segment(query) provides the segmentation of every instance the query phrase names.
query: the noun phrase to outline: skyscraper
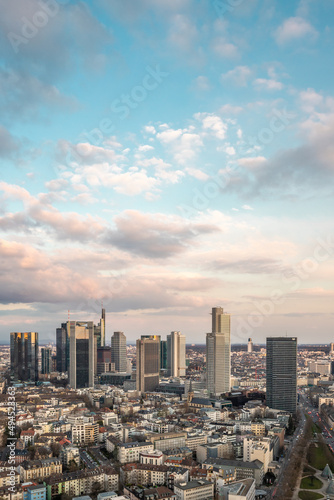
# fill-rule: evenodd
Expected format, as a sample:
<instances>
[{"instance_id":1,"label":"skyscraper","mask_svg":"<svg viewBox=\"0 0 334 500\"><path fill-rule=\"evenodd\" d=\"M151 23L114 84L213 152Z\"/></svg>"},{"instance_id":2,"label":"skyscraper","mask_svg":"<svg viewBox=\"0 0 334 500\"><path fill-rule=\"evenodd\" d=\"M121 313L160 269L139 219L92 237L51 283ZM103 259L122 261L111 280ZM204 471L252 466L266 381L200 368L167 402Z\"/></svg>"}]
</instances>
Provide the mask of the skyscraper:
<instances>
[{"instance_id":1,"label":"skyscraper","mask_svg":"<svg viewBox=\"0 0 334 500\"><path fill-rule=\"evenodd\" d=\"M136 343L136 387L138 391L144 392L153 391L158 386L159 382L160 354L160 336L142 336Z\"/></svg>"},{"instance_id":2,"label":"skyscraper","mask_svg":"<svg viewBox=\"0 0 334 500\"><path fill-rule=\"evenodd\" d=\"M168 375L172 377L181 377L185 376L186 372L186 337L179 332L174 331L169 335L167 337L167 345Z\"/></svg>"},{"instance_id":3,"label":"skyscraper","mask_svg":"<svg viewBox=\"0 0 334 500\"><path fill-rule=\"evenodd\" d=\"M94 325L94 335L96 336L97 340L97 347L101 347L105 346L105 310L103 307L101 313L101 318L98 324L99 325Z\"/></svg>"},{"instance_id":4,"label":"skyscraper","mask_svg":"<svg viewBox=\"0 0 334 500\"><path fill-rule=\"evenodd\" d=\"M69 373L69 382L71 387L77 389L75 388L94 387L94 374L96 370L96 361L97 355L96 340L94 336L94 325L92 321L88 322L68 321L67 326L67 331L69 339L69 350L70 354Z\"/></svg>"},{"instance_id":5,"label":"skyscraper","mask_svg":"<svg viewBox=\"0 0 334 500\"><path fill-rule=\"evenodd\" d=\"M275 409L288 411L292 413L296 413L297 403L297 337L268 337L266 341L266 390L267 394L266 401L268 407Z\"/></svg>"},{"instance_id":6,"label":"skyscraper","mask_svg":"<svg viewBox=\"0 0 334 500\"><path fill-rule=\"evenodd\" d=\"M115 372L127 372L127 362L126 341L126 337L123 332L115 332L111 338L111 362L115 364Z\"/></svg>"},{"instance_id":7,"label":"skyscraper","mask_svg":"<svg viewBox=\"0 0 334 500\"><path fill-rule=\"evenodd\" d=\"M206 334L206 353L207 375L207 387L209 394L217 395L230 391L231 354L230 331L230 315L225 313L221 307L212 308L212 332Z\"/></svg>"},{"instance_id":8,"label":"skyscraper","mask_svg":"<svg viewBox=\"0 0 334 500\"><path fill-rule=\"evenodd\" d=\"M51 356L52 352L50 348L42 348L41 351L41 373L44 374L49 374L51 371Z\"/></svg>"},{"instance_id":9,"label":"skyscraper","mask_svg":"<svg viewBox=\"0 0 334 500\"><path fill-rule=\"evenodd\" d=\"M167 350L167 340L161 340L160 343L160 369L162 370L166 370L167 368L167 361L168 357Z\"/></svg>"},{"instance_id":10,"label":"skyscraper","mask_svg":"<svg viewBox=\"0 0 334 500\"><path fill-rule=\"evenodd\" d=\"M252 338L249 338L248 340L247 351L248 353L252 353L253 351L253 343Z\"/></svg>"},{"instance_id":11,"label":"skyscraper","mask_svg":"<svg viewBox=\"0 0 334 500\"><path fill-rule=\"evenodd\" d=\"M56 364L58 372L67 372L69 365L69 338L67 332L67 323L62 323L60 328L56 328Z\"/></svg>"},{"instance_id":12,"label":"skyscraper","mask_svg":"<svg viewBox=\"0 0 334 500\"><path fill-rule=\"evenodd\" d=\"M38 381L38 332L10 332L10 349L11 369L11 373L15 381L30 381L34 382Z\"/></svg>"}]
</instances>

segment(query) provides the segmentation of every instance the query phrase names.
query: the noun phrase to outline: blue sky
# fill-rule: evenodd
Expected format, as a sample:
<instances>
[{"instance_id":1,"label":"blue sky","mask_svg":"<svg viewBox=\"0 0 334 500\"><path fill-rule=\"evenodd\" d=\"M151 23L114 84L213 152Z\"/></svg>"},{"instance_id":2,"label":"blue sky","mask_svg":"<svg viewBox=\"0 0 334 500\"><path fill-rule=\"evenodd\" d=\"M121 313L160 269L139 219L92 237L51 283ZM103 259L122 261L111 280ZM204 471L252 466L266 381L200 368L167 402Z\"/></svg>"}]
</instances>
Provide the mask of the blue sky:
<instances>
[{"instance_id":1,"label":"blue sky","mask_svg":"<svg viewBox=\"0 0 334 500\"><path fill-rule=\"evenodd\" d=\"M167 334L172 330L181 330L189 341L203 342L210 327L210 308L219 304L232 314L232 342L245 342L249 336L262 343L267 335L295 334L301 342L332 342L333 322L334 231L333 218L334 111L332 58L334 6L332 1L219 0L215 1L175 0L100 0L83 2L67 0L0 0L2 36L0 46L0 158L1 162L0 245L1 287L0 310L0 341L7 342L10 331L38 330L42 342L55 339L55 328L71 314L71 319L98 319L101 301L107 311L107 341L113 331L122 330L132 342L142 334Z\"/></svg>"}]
</instances>

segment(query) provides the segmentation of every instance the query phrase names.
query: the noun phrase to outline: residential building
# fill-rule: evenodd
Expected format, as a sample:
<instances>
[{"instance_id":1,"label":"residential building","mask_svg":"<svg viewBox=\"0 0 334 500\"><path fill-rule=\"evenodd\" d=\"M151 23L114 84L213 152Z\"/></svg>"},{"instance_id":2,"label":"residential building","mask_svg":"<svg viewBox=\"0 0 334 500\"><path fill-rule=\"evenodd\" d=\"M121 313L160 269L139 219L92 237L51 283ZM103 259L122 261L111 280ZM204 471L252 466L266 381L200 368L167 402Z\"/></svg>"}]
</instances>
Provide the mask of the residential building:
<instances>
[{"instance_id":1,"label":"residential building","mask_svg":"<svg viewBox=\"0 0 334 500\"><path fill-rule=\"evenodd\" d=\"M21 482L25 482L38 479L42 479L50 476L54 474L62 473L62 464L60 459L56 458L49 458L41 460L29 460L23 462L19 465L18 470L20 474Z\"/></svg>"},{"instance_id":2,"label":"residential building","mask_svg":"<svg viewBox=\"0 0 334 500\"><path fill-rule=\"evenodd\" d=\"M228 485L218 485L218 496L219 500L255 500L255 480L250 478L239 481L233 483Z\"/></svg>"},{"instance_id":3,"label":"residential building","mask_svg":"<svg viewBox=\"0 0 334 500\"><path fill-rule=\"evenodd\" d=\"M84 445L93 444L93 443L97 444L99 435L99 424L91 422L85 422L72 425L72 442L75 444Z\"/></svg>"},{"instance_id":4,"label":"residential building","mask_svg":"<svg viewBox=\"0 0 334 500\"><path fill-rule=\"evenodd\" d=\"M224 313L223 307L214 307L212 310L212 332L206 334L206 353L207 375L207 388L210 394L217 395L228 392L230 389L231 356L230 327L231 318L229 314Z\"/></svg>"},{"instance_id":5,"label":"residential building","mask_svg":"<svg viewBox=\"0 0 334 500\"><path fill-rule=\"evenodd\" d=\"M10 357L11 375L15 381L23 381L38 382L38 332L11 332L10 337Z\"/></svg>"},{"instance_id":6,"label":"residential building","mask_svg":"<svg viewBox=\"0 0 334 500\"><path fill-rule=\"evenodd\" d=\"M118 452L117 457L119 462L122 464L133 462L139 462L141 453L148 453L153 452L154 448L153 444L148 442L130 442L128 443L122 443L118 444Z\"/></svg>"},{"instance_id":7,"label":"residential building","mask_svg":"<svg viewBox=\"0 0 334 500\"><path fill-rule=\"evenodd\" d=\"M287 411L292 413L296 413L297 403L297 337L268 337L266 345L267 350L266 361L266 387L267 395L266 400L267 406L274 409Z\"/></svg>"}]
</instances>

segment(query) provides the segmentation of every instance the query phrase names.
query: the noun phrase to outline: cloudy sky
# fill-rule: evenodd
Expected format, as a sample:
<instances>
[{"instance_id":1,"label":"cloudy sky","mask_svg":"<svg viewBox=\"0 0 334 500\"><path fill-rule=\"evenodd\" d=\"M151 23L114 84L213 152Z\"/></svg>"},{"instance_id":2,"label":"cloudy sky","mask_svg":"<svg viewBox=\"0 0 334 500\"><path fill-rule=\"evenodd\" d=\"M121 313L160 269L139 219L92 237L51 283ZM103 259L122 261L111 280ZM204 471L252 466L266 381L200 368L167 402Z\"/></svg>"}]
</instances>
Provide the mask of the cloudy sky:
<instances>
[{"instance_id":1,"label":"cloudy sky","mask_svg":"<svg viewBox=\"0 0 334 500\"><path fill-rule=\"evenodd\" d=\"M333 178L334 164L333 30L334 8L333 0L10 0L0 0L1 41L0 46L0 157L1 161L0 236L0 342L8 343L9 331L39 331L41 342L55 340L55 328L69 316L77 320L98 320L102 300L107 312L107 342L113 331L123 330L131 342L143 334L162 334L178 329L187 335L187 342L205 342L205 333L211 329L210 308L219 305L232 315L232 342L245 342L249 336L262 343L267 335L297 335L300 342L328 342L334 340L333 288L334 270Z\"/></svg>"}]
</instances>

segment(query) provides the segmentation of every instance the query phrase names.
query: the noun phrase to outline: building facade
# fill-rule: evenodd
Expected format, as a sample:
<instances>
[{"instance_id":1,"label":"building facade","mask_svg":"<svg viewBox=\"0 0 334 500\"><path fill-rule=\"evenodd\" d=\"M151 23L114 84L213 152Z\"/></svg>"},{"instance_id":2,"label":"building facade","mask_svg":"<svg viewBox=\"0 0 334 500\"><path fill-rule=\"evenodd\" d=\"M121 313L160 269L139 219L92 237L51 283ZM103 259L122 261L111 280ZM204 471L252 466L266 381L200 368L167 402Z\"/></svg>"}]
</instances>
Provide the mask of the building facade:
<instances>
[{"instance_id":1,"label":"building facade","mask_svg":"<svg viewBox=\"0 0 334 500\"><path fill-rule=\"evenodd\" d=\"M186 373L186 337L179 332L174 331L169 335L167 337L167 349L168 375L172 377L184 377Z\"/></svg>"},{"instance_id":2,"label":"building facade","mask_svg":"<svg viewBox=\"0 0 334 500\"><path fill-rule=\"evenodd\" d=\"M295 413L297 408L297 337L268 337L266 343L267 352L266 359L266 389L267 393L266 404L271 408Z\"/></svg>"},{"instance_id":3,"label":"building facade","mask_svg":"<svg viewBox=\"0 0 334 500\"><path fill-rule=\"evenodd\" d=\"M52 352L50 348L42 348L41 351L41 373L44 374L50 374L52 365L51 364L51 360Z\"/></svg>"},{"instance_id":4,"label":"building facade","mask_svg":"<svg viewBox=\"0 0 334 500\"><path fill-rule=\"evenodd\" d=\"M70 349L69 378L70 387L75 389L79 388L92 387L94 386L94 378L97 348L96 345L94 333L94 326L93 322L85 322L69 321L67 324L67 330L69 338L69 345Z\"/></svg>"},{"instance_id":5,"label":"building facade","mask_svg":"<svg viewBox=\"0 0 334 500\"><path fill-rule=\"evenodd\" d=\"M111 362L115 364L115 371L123 373L127 372L127 364L126 341L126 337L123 332L115 332L111 338Z\"/></svg>"},{"instance_id":6,"label":"building facade","mask_svg":"<svg viewBox=\"0 0 334 500\"><path fill-rule=\"evenodd\" d=\"M231 318L229 314L224 313L223 308L219 307L212 308L212 332L207 333L206 340L207 383L207 388L210 394L217 395L230 391L231 354L230 327Z\"/></svg>"},{"instance_id":7,"label":"building facade","mask_svg":"<svg viewBox=\"0 0 334 500\"><path fill-rule=\"evenodd\" d=\"M159 383L160 361L160 337L156 336L142 336L141 339L138 339L136 345L137 348L136 353L136 387L138 391L146 392L155 390Z\"/></svg>"},{"instance_id":8,"label":"building facade","mask_svg":"<svg viewBox=\"0 0 334 500\"><path fill-rule=\"evenodd\" d=\"M38 382L38 332L12 332L10 335L10 352L11 374L15 381L25 381Z\"/></svg>"}]
</instances>

